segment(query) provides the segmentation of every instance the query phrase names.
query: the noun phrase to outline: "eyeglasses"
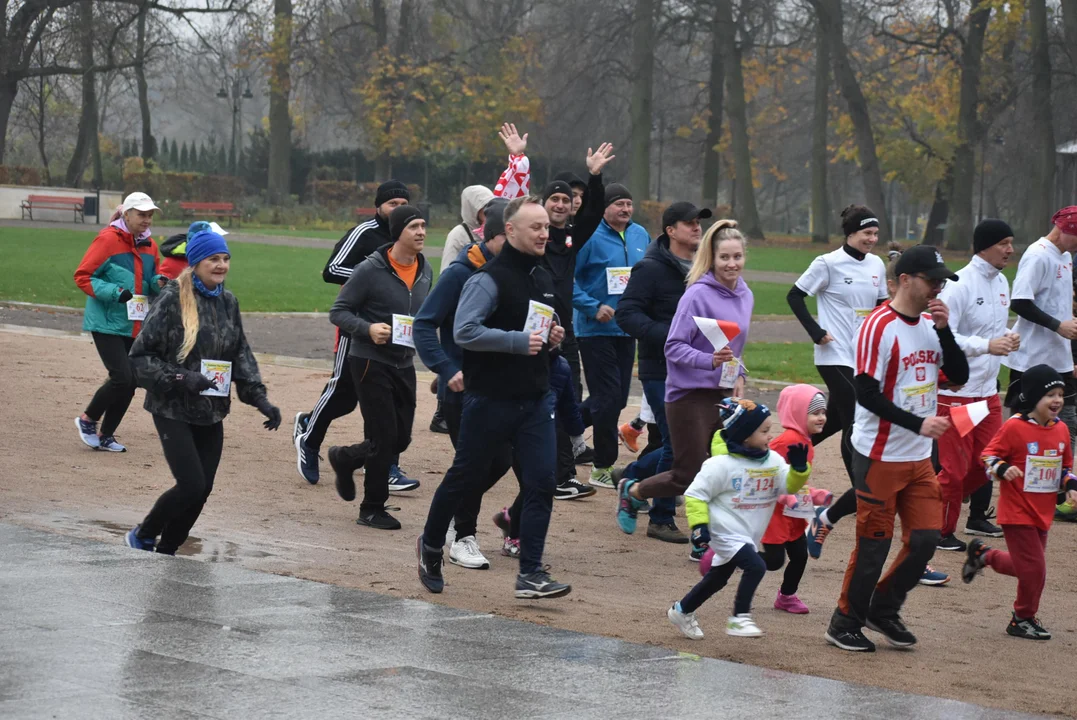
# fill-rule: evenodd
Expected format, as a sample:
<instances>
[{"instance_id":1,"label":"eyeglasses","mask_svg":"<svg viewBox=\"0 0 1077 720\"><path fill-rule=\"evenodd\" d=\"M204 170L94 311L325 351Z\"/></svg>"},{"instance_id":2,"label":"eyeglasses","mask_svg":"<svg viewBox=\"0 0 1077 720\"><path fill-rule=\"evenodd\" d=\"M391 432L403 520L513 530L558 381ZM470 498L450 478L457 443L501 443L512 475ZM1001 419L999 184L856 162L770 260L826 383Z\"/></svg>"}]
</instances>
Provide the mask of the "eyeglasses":
<instances>
[{"instance_id":1,"label":"eyeglasses","mask_svg":"<svg viewBox=\"0 0 1077 720\"><path fill-rule=\"evenodd\" d=\"M947 279L934 279L921 274L916 274L912 277L916 277L924 281L932 287L940 290L946 287Z\"/></svg>"}]
</instances>

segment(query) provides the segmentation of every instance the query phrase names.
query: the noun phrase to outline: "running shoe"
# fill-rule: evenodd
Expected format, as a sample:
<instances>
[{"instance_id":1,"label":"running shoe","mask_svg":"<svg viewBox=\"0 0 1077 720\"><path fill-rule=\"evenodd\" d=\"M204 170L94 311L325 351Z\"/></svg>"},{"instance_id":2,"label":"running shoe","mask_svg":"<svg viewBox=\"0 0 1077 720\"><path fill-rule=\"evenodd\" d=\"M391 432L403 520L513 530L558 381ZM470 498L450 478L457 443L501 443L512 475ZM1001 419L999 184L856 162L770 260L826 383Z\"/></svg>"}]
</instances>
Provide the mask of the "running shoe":
<instances>
[{"instance_id":1,"label":"running shoe","mask_svg":"<svg viewBox=\"0 0 1077 720\"><path fill-rule=\"evenodd\" d=\"M111 434L110 436L100 438L99 444L95 450L121 453L127 451L126 447L119 443Z\"/></svg>"},{"instance_id":2,"label":"running shoe","mask_svg":"<svg viewBox=\"0 0 1077 720\"><path fill-rule=\"evenodd\" d=\"M501 554L504 556L519 560L521 553L520 543L518 539L506 537L503 540L503 544Z\"/></svg>"},{"instance_id":3,"label":"running shoe","mask_svg":"<svg viewBox=\"0 0 1077 720\"><path fill-rule=\"evenodd\" d=\"M707 551L708 548L706 546L700 547L695 547L694 545L690 551L689 559L694 562L698 563L701 562L703 557Z\"/></svg>"},{"instance_id":4,"label":"running shoe","mask_svg":"<svg viewBox=\"0 0 1077 720\"><path fill-rule=\"evenodd\" d=\"M492 519L494 524L501 530L503 537L509 537L510 533L511 521L508 507L504 507L495 513Z\"/></svg>"},{"instance_id":5,"label":"running shoe","mask_svg":"<svg viewBox=\"0 0 1077 720\"><path fill-rule=\"evenodd\" d=\"M401 528L401 523L382 508L382 509L365 512L361 512L356 521L357 524L381 530L396 530Z\"/></svg>"},{"instance_id":6,"label":"running shoe","mask_svg":"<svg viewBox=\"0 0 1077 720\"><path fill-rule=\"evenodd\" d=\"M310 413L298 412L295 416L293 426L293 442L294 444L300 435L305 434L309 423Z\"/></svg>"},{"instance_id":7,"label":"running shoe","mask_svg":"<svg viewBox=\"0 0 1077 720\"><path fill-rule=\"evenodd\" d=\"M390 471L388 485L390 493L399 493L412 491L420 487L420 481L407 477L397 465L392 465Z\"/></svg>"},{"instance_id":8,"label":"running shoe","mask_svg":"<svg viewBox=\"0 0 1077 720\"><path fill-rule=\"evenodd\" d=\"M762 637L764 633L756 624L753 619L751 614L744 613L729 617L727 621L726 632L729 635L739 637Z\"/></svg>"},{"instance_id":9,"label":"running shoe","mask_svg":"<svg viewBox=\"0 0 1077 720\"><path fill-rule=\"evenodd\" d=\"M967 584L972 582L975 577L986 565L986 554L991 548L985 544L982 540L976 538L969 543L967 549L967 557L962 569L962 581Z\"/></svg>"},{"instance_id":10,"label":"running shoe","mask_svg":"<svg viewBox=\"0 0 1077 720\"><path fill-rule=\"evenodd\" d=\"M417 568L420 581L427 590L433 593L442 593L444 586L444 580L442 572L443 560L443 554L441 549L431 550L425 547L421 534L416 541Z\"/></svg>"},{"instance_id":11,"label":"running shoe","mask_svg":"<svg viewBox=\"0 0 1077 720\"><path fill-rule=\"evenodd\" d=\"M580 483L574 478L570 478L558 484L553 495L555 500L573 500L588 497L596 493L596 488Z\"/></svg>"},{"instance_id":12,"label":"running shoe","mask_svg":"<svg viewBox=\"0 0 1077 720\"><path fill-rule=\"evenodd\" d=\"M571 592L571 585L557 582L551 578L547 571L542 570L528 574L518 574L515 586L515 598L520 599L532 599L555 598L565 596Z\"/></svg>"},{"instance_id":13,"label":"running shoe","mask_svg":"<svg viewBox=\"0 0 1077 720\"><path fill-rule=\"evenodd\" d=\"M698 623L697 618L695 613L683 613L678 608L680 603L674 603L667 612L667 617L672 624L676 627L688 638L694 640L703 640L704 634Z\"/></svg>"},{"instance_id":14,"label":"running shoe","mask_svg":"<svg viewBox=\"0 0 1077 720\"><path fill-rule=\"evenodd\" d=\"M612 468L596 468L592 470L589 481L590 485L597 488L616 489L617 485L613 478L612 472Z\"/></svg>"},{"instance_id":15,"label":"running shoe","mask_svg":"<svg viewBox=\"0 0 1077 720\"><path fill-rule=\"evenodd\" d=\"M585 445L584 444L579 452L574 452L574 461L576 465L592 465L594 460L594 453L593 449Z\"/></svg>"},{"instance_id":16,"label":"running shoe","mask_svg":"<svg viewBox=\"0 0 1077 720\"><path fill-rule=\"evenodd\" d=\"M124 544L128 547L135 549L153 552L155 549L156 539L151 539L147 540L139 538L137 534L141 525L137 525L124 535Z\"/></svg>"},{"instance_id":17,"label":"running shoe","mask_svg":"<svg viewBox=\"0 0 1077 720\"><path fill-rule=\"evenodd\" d=\"M842 650L853 652L875 652L876 648L875 644L869 639L859 630L838 630L832 626L829 627L824 636L828 643Z\"/></svg>"},{"instance_id":18,"label":"running shoe","mask_svg":"<svg viewBox=\"0 0 1077 720\"><path fill-rule=\"evenodd\" d=\"M789 595L785 595L779 591L774 602L774 608L780 610L794 614L808 614L811 610L800 600L796 594Z\"/></svg>"},{"instance_id":19,"label":"running shoe","mask_svg":"<svg viewBox=\"0 0 1077 720\"><path fill-rule=\"evenodd\" d=\"M344 464L344 459L340 457L343 448L339 446L334 446L329 448L328 453L328 460L335 474L335 486L339 496L345 501L350 502L354 501L356 496L356 488L353 475L353 471L346 468Z\"/></svg>"},{"instance_id":20,"label":"running shoe","mask_svg":"<svg viewBox=\"0 0 1077 720\"><path fill-rule=\"evenodd\" d=\"M1037 618L1025 619L1020 619L1014 613L1006 631L1009 635L1023 639L1040 640L1047 640L1051 639L1051 633L1040 625Z\"/></svg>"},{"instance_id":21,"label":"running shoe","mask_svg":"<svg viewBox=\"0 0 1077 720\"><path fill-rule=\"evenodd\" d=\"M618 498L616 517L618 525L625 534L633 534L637 526L638 512L644 506L643 502L632 497L629 492L630 487L637 481L630 478L624 478L619 481L617 486Z\"/></svg>"},{"instance_id":22,"label":"running shoe","mask_svg":"<svg viewBox=\"0 0 1077 720\"><path fill-rule=\"evenodd\" d=\"M666 523L659 523L651 522L648 524L647 537L674 544L688 544L690 540L687 535L678 528L673 521Z\"/></svg>"},{"instance_id":23,"label":"running shoe","mask_svg":"<svg viewBox=\"0 0 1077 720\"><path fill-rule=\"evenodd\" d=\"M436 411L431 421L429 428L432 433L441 434L449 434L447 423L441 414Z\"/></svg>"},{"instance_id":24,"label":"running shoe","mask_svg":"<svg viewBox=\"0 0 1077 720\"><path fill-rule=\"evenodd\" d=\"M968 535L990 537L1003 537L1003 530L985 518L973 518L971 517L967 520L964 533Z\"/></svg>"},{"instance_id":25,"label":"running shoe","mask_svg":"<svg viewBox=\"0 0 1077 720\"><path fill-rule=\"evenodd\" d=\"M940 586L945 585L950 582L950 577L948 574L935 570L930 566L926 566L918 582L923 585L930 586Z\"/></svg>"},{"instance_id":26,"label":"running shoe","mask_svg":"<svg viewBox=\"0 0 1077 720\"><path fill-rule=\"evenodd\" d=\"M810 556L814 559L818 559L821 555L823 544L830 531L832 528L822 521L820 517L825 508L817 507L815 510L815 516L811 521L806 531L806 539Z\"/></svg>"},{"instance_id":27,"label":"running shoe","mask_svg":"<svg viewBox=\"0 0 1077 720\"><path fill-rule=\"evenodd\" d=\"M76 427L79 433L80 439L84 444L93 449L97 449L100 443L100 439L97 433L97 423L94 421L84 421L80 416L75 419Z\"/></svg>"},{"instance_id":28,"label":"running shoe","mask_svg":"<svg viewBox=\"0 0 1077 720\"><path fill-rule=\"evenodd\" d=\"M643 431L633 427L631 423L626 423L618 427L618 436L620 440L628 450L634 454L639 452L638 440Z\"/></svg>"},{"instance_id":29,"label":"running shoe","mask_svg":"<svg viewBox=\"0 0 1077 720\"><path fill-rule=\"evenodd\" d=\"M294 443L297 451L297 468L302 478L312 485L317 484L320 478L319 467L319 456L317 450L312 450L304 443L301 434L295 437Z\"/></svg>"},{"instance_id":30,"label":"running shoe","mask_svg":"<svg viewBox=\"0 0 1077 720\"><path fill-rule=\"evenodd\" d=\"M966 552L967 546L965 542L957 538L952 534L950 534L940 538L937 545L937 549L943 551Z\"/></svg>"},{"instance_id":31,"label":"running shoe","mask_svg":"<svg viewBox=\"0 0 1077 720\"><path fill-rule=\"evenodd\" d=\"M866 624L867 628L883 635L891 646L899 648L911 647L916 644L917 639L907 628L897 615L889 618L867 619Z\"/></svg>"},{"instance_id":32,"label":"running shoe","mask_svg":"<svg viewBox=\"0 0 1077 720\"><path fill-rule=\"evenodd\" d=\"M1077 522L1077 505L1073 504L1067 501L1056 506L1055 515L1054 514L1055 519L1071 522Z\"/></svg>"},{"instance_id":33,"label":"running shoe","mask_svg":"<svg viewBox=\"0 0 1077 720\"><path fill-rule=\"evenodd\" d=\"M449 559L452 563L468 569L488 569L490 564L486 557L481 552L475 536L471 535L456 540L450 545Z\"/></svg>"}]
</instances>

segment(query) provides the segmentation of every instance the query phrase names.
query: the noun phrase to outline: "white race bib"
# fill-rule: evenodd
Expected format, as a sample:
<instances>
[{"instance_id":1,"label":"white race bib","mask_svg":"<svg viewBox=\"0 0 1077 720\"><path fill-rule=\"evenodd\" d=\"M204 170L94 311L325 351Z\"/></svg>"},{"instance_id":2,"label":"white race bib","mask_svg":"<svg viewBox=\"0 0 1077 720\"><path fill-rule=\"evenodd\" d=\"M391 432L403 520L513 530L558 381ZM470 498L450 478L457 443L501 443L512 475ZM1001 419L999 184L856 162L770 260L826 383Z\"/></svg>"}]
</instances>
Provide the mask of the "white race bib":
<instances>
[{"instance_id":1,"label":"white race bib","mask_svg":"<svg viewBox=\"0 0 1077 720\"><path fill-rule=\"evenodd\" d=\"M1062 472L1062 456L1047 457L1030 455L1026 457L1024 472L1024 491L1032 493L1057 493L1060 487Z\"/></svg>"},{"instance_id":2,"label":"white race bib","mask_svg":"<svg viewBox=\"0 0 1077 720\"><path fill-rule=\"evenodd\" d=\"M855 314L855 320L854 329L858 330L867 318L874 310L874 308L864 309L858 309L860 308L854 310Z\"/></svg>"},{"instance_id":3,"label":"white race bib","mask_svg":"<svg viewBox=\"0 0 1077 720\"><path fill-rule=\"evenodd\" d=\"M936 416L937 404L936 382L930 381L916 385L903 386L901 390L902 408L921 418Z\"/></svg>"},{"instance_id":4,"label":"white race bib","mask_svg":"<svg viewBox=\"0 0 1077 720\"><path fill-rule=\"evenodd\" d=\"M232 361L201 360L201 374L212 380L216 384L216 388L201 391L200 395L210 396L227 397L230 395L230 391L232 372Z\"/></svg>"},{"instance_id":5,"label":"white race bib","mask_svg":"<svg viewBox=\"0 0 1077 720\"><path fill-rule=\"evenodd\" d=\"M398 314L393 314L392 319L392 344L413 348L415 347L413 336L413 316Z\"/></svg>"},{"instance_id":6,"label":"white race bib","mask_svg":"<svg viewBox=\"0 0 1077 720\"><path fill-rule=\"evenodd\" d=\"M795 495L796 503L793 507L786 506L783 511L784 516L803 519L813 519L815 516L814 507L810 493L805 487Z\"/></svg>"},{"instance_id":7,"label":"white race bib","mask_svg":"<svg viewBox=\"0 0 1077 720\"><path fill-rule=\"evenodd\" d=\"M548 342L550 331L553 325L554 308L550 306L530 299L528 314L525 321L524 332L530 334L536 332L540 332L544 342Z\"/></svg>"},{"instance_id":8,"label":"white race bib","mask_svg":"<svg viewBox=\"0 0 1077 720\"><path fill-rule=\"evenodd\" d=\"M769 504L772 505L778 498L778 488L776 482L776 468L770 467L757 469L747 469L744 476L741 480L739 490L733 500L733 509L744 510L752 510L759 509Z\"/></svg>"},{"instance_id":9,"label":"white race bib","mask_svg":"<svg viewBox=\"0 0 1077 720\"><path fill-rule=\"evenodd\" d=\"M149 304L147 296L143 295L133 295L131 299L126 303L128 319L134 321L140 321L144 320L148 312Z\"/></svg>"},{"instance_id":10,"label":"white race bib","mask_svg":"<svg viewBox=\"0 0 1077 720\"><path fill-rule=\"evenodd\" d=\"M734 358L733 360L725 362L722 366L721 375L719 382L719 388L726 389L732 389L737 379L740 375L740 371L742 364L739 358Z\"/></svg>"},{"instance_id":11,"label":"white race bib","mask_svg":"<svg viewBox=\"0 0 1077 720\"><path fill-rule=\"evenodd\" d=\"M606 269L607 287L607 291L609 295L618 295L623 294L628 284L632 269L631 267L611 267Z\"/></svg>"}]
</instances>

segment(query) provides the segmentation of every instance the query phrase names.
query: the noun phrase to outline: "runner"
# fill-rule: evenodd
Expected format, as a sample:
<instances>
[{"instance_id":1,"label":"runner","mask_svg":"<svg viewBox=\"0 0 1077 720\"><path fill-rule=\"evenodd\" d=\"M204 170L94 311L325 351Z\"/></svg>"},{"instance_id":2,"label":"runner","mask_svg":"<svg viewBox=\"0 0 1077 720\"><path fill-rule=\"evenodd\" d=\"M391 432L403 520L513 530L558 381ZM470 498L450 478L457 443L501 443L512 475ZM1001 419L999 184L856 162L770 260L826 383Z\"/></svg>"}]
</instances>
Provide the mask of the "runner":
<instances>
[{"instance_id":1,"label":"runner","mask_svg":"<svg viewBox=\"0 0 1077 720\"><path fill-rule=\"evenodd\" d=\"M643 259L650 238L642 226L632 222L633 204L631 193L621 184L611 184L605 188L603 219L587 244L578 251L576 259L573 324L576 332L589 395L583 406L585 422L593 427L594 463L589 484L602 488L616 488L611 470L618 457L618 429L620 412L627 404L635 358L635 340L620 329L615 318L616 307L634 265Z\"/></svg>"},{"instance_id":2,"label":"runner","mask_svg":"<svg viewBox=\"0 0 1077 720\"><path fill-rule=\"evenodd\" d=\"M352 338L338 330L332 374L313 410L309 413L297 413L293 427L293 442L297 451L297 464L300 475L309 483L315 484L320 480L319 463L319 451L331 422L354 411L358 400L348 363ZM328 283L344 285L358 265L377 249L392 242L389 227L389 216L394 209L410 202L410 191L402 182L391 180L379 185L375 196L376 215L372 220L364 222L351 229L336 245L323 271L323 279ZM394 458L390 472L390 492L403 492L418 489L420 482L409 478L399 469L399 458Z\"/></svg>"},{"instance_id":3,"label":"runner","mask_svg":"<svg viewBox=\"0 0 1077 720\"><path fill-rule=\"evenodd\" d=\"M75 283L87 296L82 329L91 333L95 347L109 376L96 392L83 413L74 420L82 442L93 450L125 453L126 449L114 436L134 395L136 383L129 359L129 353L149 308L149 297L157 295L169 279L159 274L158 248L149 233L154 214L158 208L146 193L131 193L111 218L109 226L103 229L91 243L74 274Z\"/></svg>"},{"instance_id":4,"label":"runner","mask_svg":"<svg viewBox=\"0 0 1077 720\"><path fill-rule=\"evenodd\" d=\"M269 402L255 358L245 338L237 300L223 285L230 266L230 253L223 237L211 231L201 231L187 241L186 256L190 267L160 293L131 349L131 362L139 385L146 389L145 409L151 414L176 485L162 494L143 521L125 534L124 543L131 548L173 555L186 540L212 491L223 448L223 420L229 413L232 384L240 401L255 407L267 418L263 424L267 430L276 430L281 424L281 412Z\"/></svg>"},{"instance_id":5,"label":"runner","mask_svg":"<svg viewBox=\"0 0 1077 720\"><path fill-rule=\"evenodd\" d=\"M589 191L589 184L571 171L563 171L554 176L553 180L566 182L570 187L572 191L572 204L570 217L570 221L574 222L576 216L579 212L584 202L584 198Z\"/></svg>"},{"instance_id":6,"label":"runner","mask_svg":"<svg viewBox=\"0 0 1077 720\"><path fill-rule=\"evenodd\" d=\"M563 329L549 321L555 293L551 276L538 265L548 239L549 218L538 197L529 196L511 201L504 214L507 242L498 257L470 277L464 285L454 324L454 339L463 349L463 375L465 394L455 460L434 495L423 533L416 540L419 579L429 592L440 593L444 587L442 568L446 530L460 503L472 495L486 479L491 461L490 449L509 441L518 453L524 497L520 531L521 553L514 594L519 599L557 597L570 593L571 586L555 582L543 567L542 558L552 507L555 468L554 397L549 388L549 347L563 340Z\"/></svg>"},{"instance_id":7,"label":"runner","mask_svg":"<svg viewBox=\"0 0 1077 720\"><path fill-rule=\"evenodd\" d=\"M745 260L745 240L733 220L719 220L706 231L686 279L687 289L678 304L664 349L666 358L665 409L673 453L672 469L639 482L622 484L619 490L619 520L622 508L643 509L646 499L674 497L684 493L709 455L713 431L719 424L719 405L723 399L743 394L745 370L741 358L749 332L754 296L742 276ZM739 333L725 346L717 350L697 326L696 317L733 322L739 326ZM693 543L690 558L699 562L706 548Z\"/></svg>"},{"instance_id":8,"label":"runner","mask_svg":"<svg viewBox=\"0 0 1077 720\"><path fill-rule=\"evenodd\" d=\"M841 218L845 241L841 248L816 258L788 292L787 303L815 344L814 358L817 369L828 389L827 423L822 431L812 436L813 445L818 445L836 433L841 432L841 456L851 483L853 477L851 435L855 411L854 341L857 330L874 308L888 297L885 281L886 268L880 257L871 253L878 241L879 221L873 212L864 206L850 205L842 211ZM841 518L856 513L856 497L851 488L828 508L819 508L819 518L813 525L830 530ZM805 301L808 296L817 296L818 322L809 313ZM813 556L818 558L825 533L815 532L820 541L810 547Z\"/></svg>"},{"instance_id":9,"label":"runner","mask_svg":"<svg viewBox=\"0 0 1077 720\"><path fill-rule=\"evenodd\" d=\"M964 552L967 544L954 535L964 498L974 494L985 484L992 484L981 460L983 449L1002 426L1003 420L998 381L1001 358L1020 348L1020 337L1008 331L1009 301L1009 283L1001 273L1013 253L1013 231L1007 223L996 219L984 219L974 229L974 256L969 264L957 272L960 282L946 286L939 296L951 311L950 326L959 346L969 360L969 381L961 388L939 388L939 417L949 417L954 408L986 400L990 414L964 437L952 426L937 442L940 468L938 479L943 491L944 519L938 549ZM965 529L966 534L1001 538L1002 530L987 519L982 506L971 506Z\"/></svg>"},{"instance_id":10,"label":"runner","mask_svg":"<svg viewBox=\"0 0 1077 720\"><path fill-rule=\"evenodd\" d=\"M351 337L348 361L364 422L364 442L344 447L336 446L329 449L328 458L336 476L336 488L343 500L353 501L356 494L353 472L365 465L364 494L357 523L377 529L394 530L402 526L385 509L393 462L410 445L416 402L415 352L412 331L413 316L422 304L432 284L432 271L422 253L426 235L426 225L419 210L408 204L393 209L388 220L392 245L380 247L358 266L342 289L329 314L330 321Z\"/></svg>"},{"instance_id":11,"label":"runner","mask_svg":"<svg viewBox=\"0 0 1077 720\"><path fill-rule=\"evenodd\" d=\"M909 647L917 642L898 614L909 591L918 584L939 540L942 521L941 491L931 462L932 440L943 436L951 421L936 416L939 364L951 382L961 385L968 380L968 364L948 326L948 307L937 297L947 281L956 279L934 247L920 245L905 251L896 262L897 290L894 299L873 311L857 333L856 363L857 405L852 439L854 483L857 493L857 541L848 563L840 598L824 637L829 643L848 651L874 651L876 645L861 632L864 626L883 634L895 647ZM895 513L902 519L902 549L886 576L879 580L893 537Z\"/></svg>"}]
</instances>

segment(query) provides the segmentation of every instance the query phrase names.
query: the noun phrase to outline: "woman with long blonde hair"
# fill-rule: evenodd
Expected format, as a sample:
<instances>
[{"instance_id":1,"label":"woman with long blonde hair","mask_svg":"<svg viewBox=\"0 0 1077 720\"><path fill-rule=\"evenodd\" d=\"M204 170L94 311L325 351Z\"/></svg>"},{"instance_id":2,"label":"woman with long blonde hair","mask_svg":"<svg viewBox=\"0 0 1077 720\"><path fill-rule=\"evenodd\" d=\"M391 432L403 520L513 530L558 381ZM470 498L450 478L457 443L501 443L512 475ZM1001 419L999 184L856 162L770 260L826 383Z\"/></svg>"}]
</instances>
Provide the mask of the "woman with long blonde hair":
<instances>
[{"instance_id":1,"label":"woman with long blonde hair","mask_svg":"<svg viewBox=\"0 0 1077 720\"><path fill-rule=\"evenodd\" d=\"M673 450L673 465L671 470L639 482L623 481L619 493L621 501L641 510L649 498L680 496L693 480L709 454L712 437L720 422L718 405L723 399L743 394L745 369L741 358L747 338L754 302L753 294L742 277L746 254L746 241L733 220L719 220L706 231L686 279L688 288L679 302L665 346L667 365L666 394L666 414ZM697 324L696 318L732 322L739 326L739 332L726 346L716 349ZM694 530L691 559L699 561L705 549Z\"/></svg>"},{"instance_id":2,"label":"woman with long blonde hair","mask_svg":"<svg viewBox=\"0 0 1077 720\"><path fill-rule=\"evenodd\" d=\"M173 555L186 539L211 492L223 447L223 421L230 409L231 385L235 383L237 397L266 415L265 428L276 431L281 421L280 411L269 402L256 361L244 334L237 300L223 285L230 266L230 254L223 237L213 231L202 231L188 241L186 255L189 267L164 288L151 310L131 351L131 361L138 384L146 389L145 408L152 414L165 456L177 484L162 494L142 523L125 534L125 545L138 549Z\"/></svg>"}]
</instances>

